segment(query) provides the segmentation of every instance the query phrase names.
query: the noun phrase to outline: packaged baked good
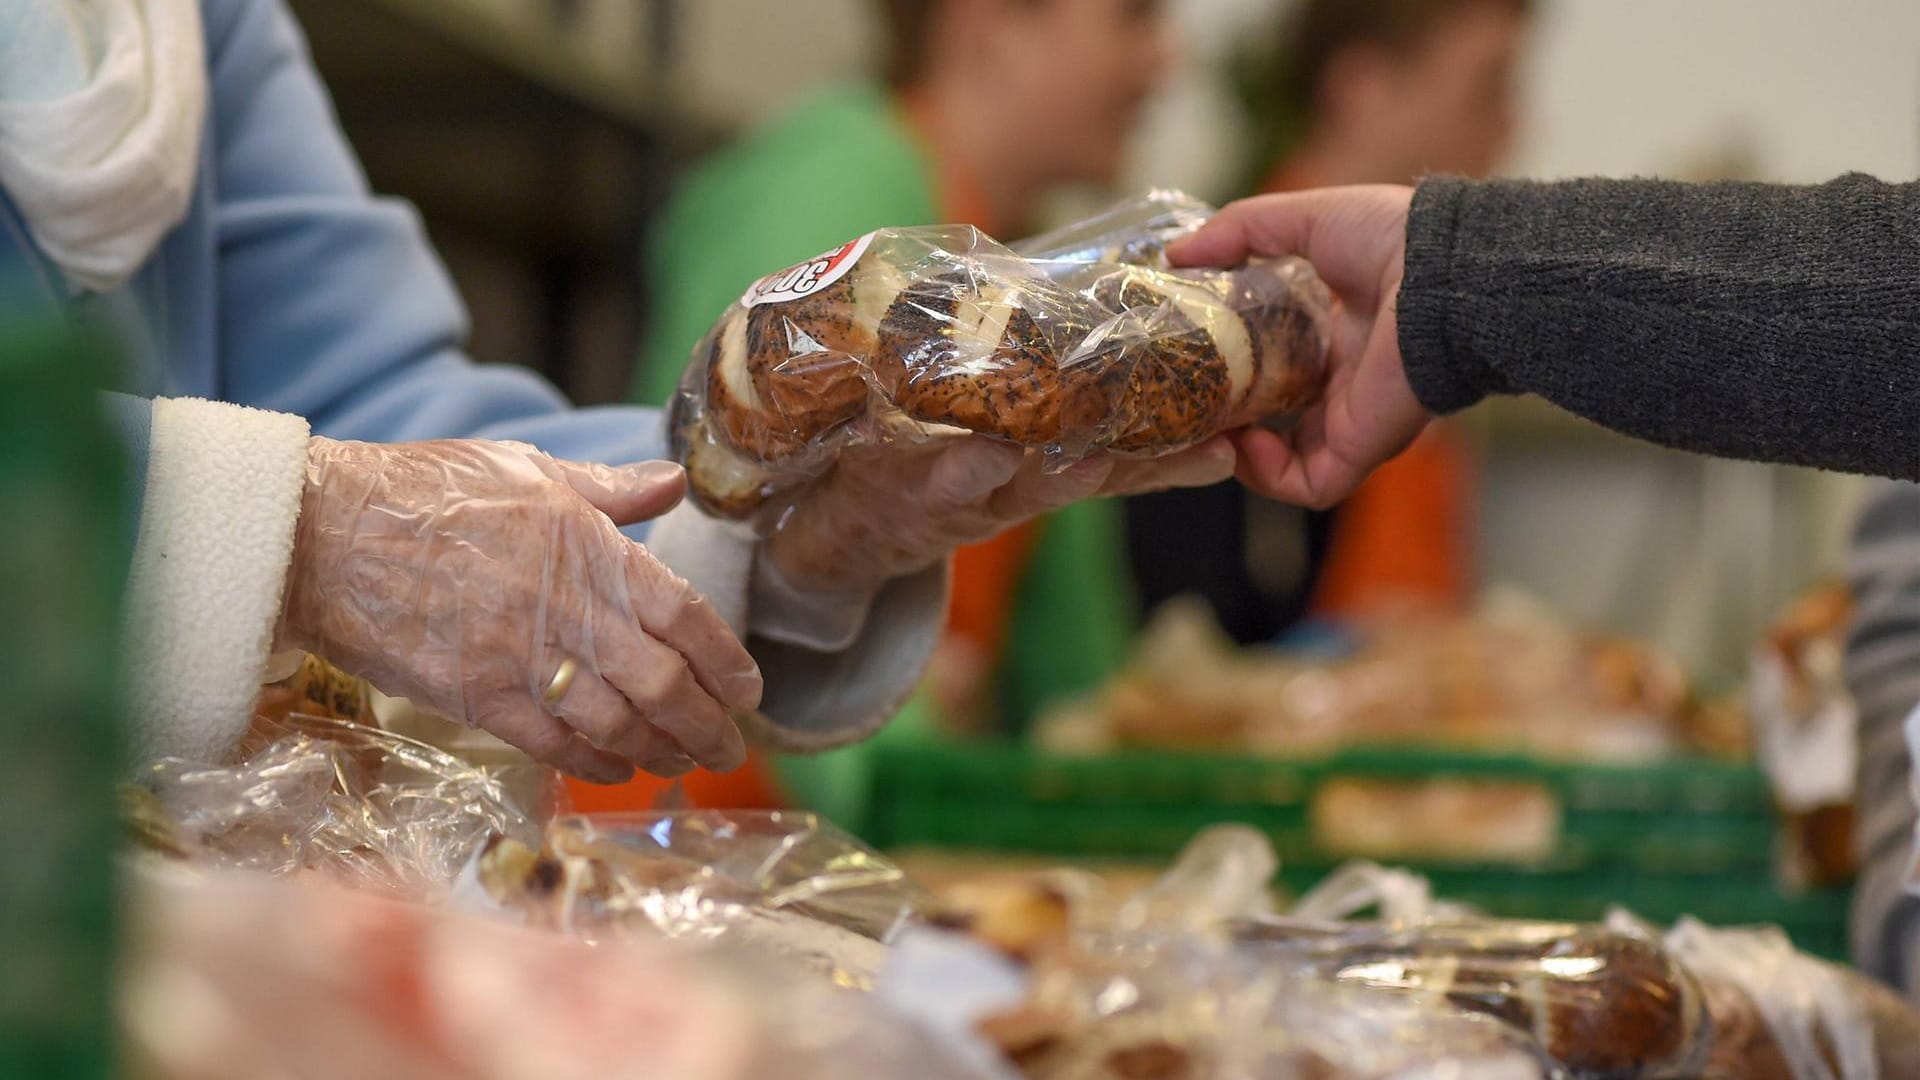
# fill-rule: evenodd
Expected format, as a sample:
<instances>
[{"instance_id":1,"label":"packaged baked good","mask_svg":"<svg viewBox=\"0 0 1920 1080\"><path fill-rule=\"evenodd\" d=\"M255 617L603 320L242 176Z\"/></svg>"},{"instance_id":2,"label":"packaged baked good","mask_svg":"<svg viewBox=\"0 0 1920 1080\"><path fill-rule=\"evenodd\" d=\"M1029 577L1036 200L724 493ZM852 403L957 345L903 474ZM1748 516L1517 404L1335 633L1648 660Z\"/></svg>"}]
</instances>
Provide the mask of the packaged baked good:
<instances>
[{"instance_id":1,"label":"packaged baked good","mask_svg":"<svg viewBox=\"0 0 1920 1080\"><path fill-rule=\"evenodd\" d=\"M1703 1076L1763 1080L1881 1080L1920 1075L1920 1011L1889 988L1857 972L1799 953L1777 927L1716 928L1684 919L1663 936L1667 949L1697 977L1714 1025Z\"/></svg>"},{"instance_id":2,"label":"packaged baked good","mask_svg":"<svg viewBox=\"0 0 1920 1080\"><path fill-rule=\"evenodd\" d=\"M1787 886L1797 887L1827 885L1850 880L1854 872L1855 788L1858 759L1858 711L1847 682L1845 668L1846 637L1853 615L1852 595L1844 582L1826 582L1797 596L1769 625L1753 653L1748 703L1756 756L1768 777L1783 820L1780 872Z\"/></svg>"},{"instance_id":3,"label":"packaged baked good","mask_svg":"<svg viewBox=\"0 0 1920 1080\"><path fill-rule=\"evenodd\" d=\"M233 765L212 765L172 758L158 760L138 776L122 805L142 845L208 867L248 869L281 875L315 871L346 883L420 899L444 898L460 870L491 837L502 836L537 845L548 807L526 807L513 795L512 770L533 766L483 767L381 728L294 714L280 721L255 728Z\"/></svg>"},{"instance_id":4,"label":"packaged baked good","mask_svg":"<svg viewBox=\"0 0 1920 1080\"><path fill-rule=\"evenodd\" d=\"M669 413L674 453L687 466L694 499L713 515L775 527L785 499L827 470L845 447L973 434L1029 448L1064 466L1098 448L1151 456L1182 449L1221 431L1297 411L1317 397L1324 383L1327 291L1304 261L1262 260L1234 270L1169 269L1159 253L1164 240L1204 218L1205 205L1163 193L1111 212L1091 227L1018 254L970 227L884 228L754 283L697 347Z\"/></svg>"},{"instance_id":5,"label":"packaged baked good","mask_svg":"<svg viewBox=\"0 0 1920 1080\"><path fill-rule=\"evenodd\" d=\"M1340 982L1413 995L1498 1019L1536 1040L1552 1058L1578 1077L1684 1076L1705 1062L1710 1029L1704 1000L1691 975L1655 940L1578 924L1493 921L1405 926L1357 923L1311 923L1280 919L1248 922L1238 937L1285 968Z\"/></svg>"},{"instance_id":6,"label":"packaged baked good","mask_svg":"<svg viewBox=\"0 0 1920 1080\"><path fill-rule=\"evenodd\" d=\"M538 845L498 837L488 843L462 872L454 890L456 900L588 941L637 935L719 943L795 966L843 987L867 988L885 960L885 945L925 900L897 866L815 815L802 811L680 811L564 817L553 822Z\"/></svg>"},{"instance_id":7,"label":"packaged baked good","mask_svg":"<svg viewBox=\"0 0 1920 1080\"><path fill-rule=\"evenodd\" d=\"M1202 832L1161 879L1121 904L1098 897L1088 881L1002 880L990 888L955 891L942 897L937 925L906 928L878 987L880 1000L965 1045L1009 1063L1031 1080L1297 1080L1407 1080L1448 1076L1509 1080L1544 1080L1554 1068L1524 1034L1500 1023L1435 1002L1336 981L1263 959L1226 931L1269 910L1273 854L1259 833L1239 826Z\"/></svg>"},{"instance_id":8,"label":"packaged baked good","mask_svg":"<svg viewBox=\"0 0 1920 1080\"><path fill-rule=\"evenodd\" d=\"M633 935L593 943L436 905L398 900L311 877L285 878L218 870L192 874L167 866L143 868L129 877L130 911L121 994L123 1070L153 1080L255 1080L262 1077L352 1077L356 1080L660 1080L838 1080L844 1076L928 1080L1008 1080L1005 1072L956 1059L937 1039L885 1012L867 995L839 988L723 941L706 945Z\"/></svg>"},{"instance_id":9,"label":"packaged baked good","mask_svg":"<svg viewBox=\"0 0 1920 1080\"><path fill-rule=\"evenodd\" d=\"M270 732L293 716L309 716L367 725L374 723L372 691L368 683L311 654L301 654L291 674L263 686L256 703L254 733Z\"/></svg>"},{"instance_id":10,"label":"packaged baked good","mask_svg":"<svg viewBox=\"0 0 1920 1080\"><path fill-rule=\"evenodd\" d=\"M1283 918L1248 921L1235 932L1239 940L1285 970L1433 1001L1499 1020L1536 1041L1570 1076L1595 1080L1690 1077L1706 1080L1856 1080L1920 1074L1920 1014L1890 991L1862 976L1798 952L1777 928L1716 929L1685 919L1664 935L1625 918L1608 925L1492 920L1400 924L1319 922Z\"/></svg>"},{"instance_id":11,"label":"packaged baked good","mask_svg":"<svg viewBox=\"0 0 1920 1080\"><path fill-rule=\"evenodd\" d=\"M1086 754L1129 748L1251 752L1278 758L1315 758L1352 747L1435 747L1497 753L1524 753L1544 759L1633 763L1670 758L1694 739L1692 687L1674 660L1646 644L1584 630L1525 596L1494 590L1471 614L1418 613L1356 626L1341 649L1310 653L1236 648L1220 631L1206 605L1172 600L1153 613L1124 669L1097 691L1041 716L1035 738L1049 750ZM1453 842L1447 850L1423 850L1424 836L1391 836L1386 814L1341 812L1326 816L1341 836L1330 836L1330 849L1375 858L1481 857L1525 862L1553 841L1559 808L1541 793L1521 791L1453 792L1441 785L1434 792L1344 791L1337 796L1378 804L1389 798ZM1472 813L1487 805L1503 820L1476 837L1475 822L1453 819L1445 806L1427 809L1424 800L1455 804Z\"/></svg>"}]
</instances>

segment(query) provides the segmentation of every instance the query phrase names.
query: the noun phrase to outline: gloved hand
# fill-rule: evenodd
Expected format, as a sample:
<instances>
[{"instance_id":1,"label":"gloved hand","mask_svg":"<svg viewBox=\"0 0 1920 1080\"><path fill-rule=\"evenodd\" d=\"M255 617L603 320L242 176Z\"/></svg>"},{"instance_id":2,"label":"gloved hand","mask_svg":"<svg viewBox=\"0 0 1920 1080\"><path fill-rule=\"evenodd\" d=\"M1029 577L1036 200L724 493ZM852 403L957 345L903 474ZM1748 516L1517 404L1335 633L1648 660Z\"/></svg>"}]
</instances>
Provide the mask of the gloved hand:
<instances>
[{"instance_id":1,"label":"gloved hand","mask_svg":"<svg viewBox=\"0 0 1920 1080\"><path fill-rule=\"evenodd\" d=\"M1013 526L1083 499L1214 483L1233 475L1234 451L1225 436L1162 459L1140 459L1100 453L1050 475L1040 454L977 436L936 438L918 446L854 447L841 454L831 473L808 492L760 549L755 572L755 626L760 630L771 621L813 628L816 644L842 644L873 594L887 581L923 570L945 558L958 546L985 540Z\"/></svg>"},{"instance_id":2,"label":"gloved hand","mask_svg":"<svg viewBox=\"0 0 1920 1080\"><path fill-rule=\"evenodd\" d=\"M314 438L277 647L307 649L415 704L485 729L536 758L584 778L609 783L630 778L634 765L662 775L682 774L696 763L724 770L742 762L745 746L731 716L757 707L762 685L756 664L716 612L690 586L615 528L659 515L681 500L685 475L672 463L649 462L618 469L556 460L522 444L461 440L382 445Z\"/></svg>"}]
</instances>

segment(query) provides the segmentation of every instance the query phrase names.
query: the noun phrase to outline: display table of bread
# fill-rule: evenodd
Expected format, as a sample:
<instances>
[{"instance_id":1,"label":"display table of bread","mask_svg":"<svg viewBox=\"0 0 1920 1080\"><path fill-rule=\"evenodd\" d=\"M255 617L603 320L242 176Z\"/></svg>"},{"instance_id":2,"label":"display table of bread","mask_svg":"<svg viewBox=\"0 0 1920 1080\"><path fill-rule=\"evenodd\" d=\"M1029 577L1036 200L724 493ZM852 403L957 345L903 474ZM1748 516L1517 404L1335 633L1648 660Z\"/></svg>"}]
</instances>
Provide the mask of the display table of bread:
<instances>
[{"instance_id":1,"label":"display table of bread","mask_svg":"<svg viewBox=\"0 0 1920 1080\"><path fill-rule=\"evenodd\" d=\"M1231 1078L1354 1080L1723 1077L1868 1080L1920 1074L1920 1015L1881 986L1795 951L1777 931L1679 924L1664 933L1621 916L1605 925L1493 921L1436 901L1414 875L1355 866L1279 914L1270 889L1277 863L1264 836L1241 826L1201 834L1169 871L1127 896L1084 874L1015 875L924 891L889 860L809 814L696 811L548 819L517 804L495 773L400 736L341 721L298 717L229 766L159 762L130 797L143 853L132 865L138 946L128 979L128 1035L153 1076L237 1076L351 1066L356 1076L657 1076L720 1080L848 1075L966 1080L1227 1080ZM707 1026L723 1048L650 1030L689 1023Z\"/></svg>"},{"instance_id":2,"label":"display table of bread","mask_svg":"<svg viewBox=\"0 0 1920 1080\"><path fill-rule=\"evenodd\" d=\"M1531 1076L1613 1080L1664 1078L1800 1080L1920 1076L1920 1011L1872 979L1795 951L1782 933L1767 927L1716 929L1685 919L1663 932L1622 912L1603 925L1479 918L1407 889L1411 876L1364 867L1298 902L1311 918L1275 915L1264 885L1272 853L1253 831L1230 827L1200 836L1162 881L1119 905L1090 901L1083 877L1003 879L993 886L946 889L932 922L978 943L1023 970L1022 994L976 1016L974 1029L1032 1077L1162 1078L1220 1076ZM1392 920L1318 917L1375 908L1392 911Z\"/></svg>"}]
</instances>

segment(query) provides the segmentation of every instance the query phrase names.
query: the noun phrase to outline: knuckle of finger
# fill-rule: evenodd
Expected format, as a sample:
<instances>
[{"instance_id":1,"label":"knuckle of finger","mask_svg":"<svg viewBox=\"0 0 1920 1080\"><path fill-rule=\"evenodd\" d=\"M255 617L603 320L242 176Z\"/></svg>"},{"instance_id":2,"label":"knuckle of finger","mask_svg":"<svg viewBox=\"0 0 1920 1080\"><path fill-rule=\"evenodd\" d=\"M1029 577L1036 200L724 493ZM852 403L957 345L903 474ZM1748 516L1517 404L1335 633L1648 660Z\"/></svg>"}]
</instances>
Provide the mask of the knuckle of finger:
<instances>
[{"instance_id":1,"label":"knuckle of finger","mask_svg":"<svg viewBox=\"0 0 1920 1080\"><path fill-rule=\"evenodd\" d=\"M503 737L530 756L538 760L550 762L564 756L571 742L571 729L556 725L547 725L516 733L516 737Z\"/></svg>"},{"instance_id":2,"label":"knuckle of finger","mask_svg":"<svg viewBox=\"0 0 1920 1080\"><path fill-rule=\"evenodd\" d=\"M691 673L686 660L675 652L650 658L644 669L636 674L633 689L638 698L633 704L649 715L674 699L691 680Z\"/></svg>"}]
</instances>

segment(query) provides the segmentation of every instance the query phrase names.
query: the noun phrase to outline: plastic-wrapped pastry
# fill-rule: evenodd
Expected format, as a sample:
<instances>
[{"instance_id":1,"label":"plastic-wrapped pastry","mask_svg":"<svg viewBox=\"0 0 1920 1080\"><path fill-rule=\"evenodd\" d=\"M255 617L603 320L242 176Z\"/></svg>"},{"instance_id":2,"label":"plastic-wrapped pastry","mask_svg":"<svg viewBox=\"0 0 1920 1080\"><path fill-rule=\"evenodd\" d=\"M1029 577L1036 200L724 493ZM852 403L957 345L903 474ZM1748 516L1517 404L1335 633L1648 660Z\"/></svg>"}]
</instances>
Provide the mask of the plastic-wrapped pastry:
<instances>
[{"instance_id":1,"label":"plastic-wrapped pastry","mask_svg":"<svg viewBox=\"0 0 1920 1080\"><path fill-rule=\"evenodd\" d=\"M1489 920L1404 926L1358 923L1312 923L1277 919L1244 923L1237 936L1285 970L1449 1004L1499 1020L1534 1039L1572 1076L1586 1080L1693 1077L1715 1080L1863 1080L1920 1075L1920 1014L1883 987L1859 975L1799 953L1776 928L1718 930L1684 920L1661 939L1648 927Z\"/></svg>"},{"instance_id":2,"label":"plastic-wrapped pastry","mask_svg":"<svg viewBox=\"0 0 1920 1080\"><path fill-rule=\"evenodd\" d=\"M882 1001L963 1041L973 1040L1032 1080L1408 1080L1469 1076L1486 1080L1542 1080L1555 1074L1539 1047L1505 1024L1453 1008L1447 1003L1340 983L1294 964L1274 963L1224 933L1232 924L1267 911L1274 858L1264 838L1250 828L1226 826L1201 833L1164 877L1123 903L1111 903L1085 888L1060 888L1044 880L1012 881L947 894L944 908L966 914L904 931L878 989Z\"/></svg>"},{"instance_id":3,"label":"plastic-wrapped pastry","mask_svg":"<svg viewBox=\"0 0 1920 1080\"><path fill-rule=\"evenodd\" d=\"M1272 920L1246 924L1242 939L1276 947L1269 953L1298 970L1345 983L1408 993L1499 1019L1534 1038L1551 1056L1581 1078L1682 1075L1705 1060L1706 1009L1697 984L1658 942L1589 925L1519 922L1477 922L1404 928L1378 924L1308 923Z\"/></svg>"},{"instance_id":4,"label":"plastic-wrapped pastry","mask_svg":"<svg viewBox=\"0 0 1920 1080\"><path fill-rule=\"evenodd\" d=\"M421 742L374 727L295 715L256 726L236 764L217 766L166 758L149 765L122 803L138 838L148 847L204 865L243 868L278 874L318 872L351 884L425 900L443 898L460 869L491 836L502 835L537 844L547 806L524 806L511 792L514 778L532 765L477 766Z\"/></svg>"},{"instance_id":5,"label":"plastic-wrapped pastry","mask_svg":"<svg viewBox=\"0 0 1920 1080\"><path fill-rule=\"evenodd\" d=\"M125 1072L155 1080L256 1080L263 1077L352 1077L358 1080L833 1080L846 1077L928 1080L1006 1080L1005 1072L957 1059L927 1034L884 1013L873 1000L721 941L708 947L635 935L595 944L438 906L403 902L309 877L292 879L223 871L192 873L169 865L128 875L133 899L121 991Z\"/></svg>"},{"instance_id":6,"label":"plastic-wrapped pastry","mask_svg":"<svg viewBox=\"0 0 1920 1080\"><path fill-rule=\"evenodd\" d=\"M898 867L814 815L808 813L679 811L561 818L553 823L539 847L499 837L484 847L463 874L455 895L530 923L593 941L635 934L724 943L744 951L767 955L843 986L866 988L885 960L885 944L923 900Z\"/></svg>"},{"instance_id":7,"label":"plastic-wrapped pastry","mask_svg":"<svg viewBox=\"0 0 1920 1080\"><path fill-rule=\"evenodd\" d=\"M1109 212L1092 232L1067 237L1068 249L1017 255L969 226L882 229L755 283L699 345L671 409L674 444L700 504L719 517L747 518L827 470L843 447L970 432L1045 452L1063 465L1098 448L1151 456L1183 449L1215 433L1304 408L1324 385L1327 291L1300 260L1262 261L1228 272L1089 260L1090 253L1149 260L1167 236L1204 218L1203 204L1158 194Z\"/></svg>"}]
</instances>

